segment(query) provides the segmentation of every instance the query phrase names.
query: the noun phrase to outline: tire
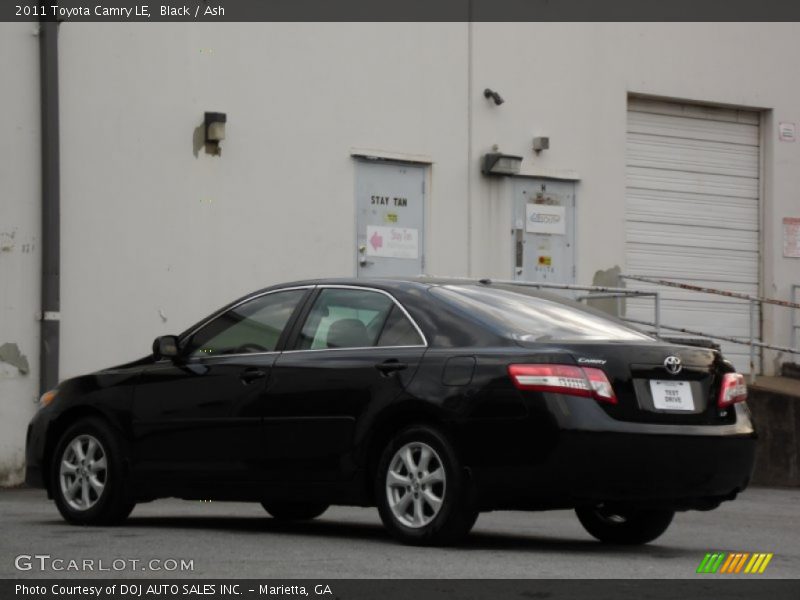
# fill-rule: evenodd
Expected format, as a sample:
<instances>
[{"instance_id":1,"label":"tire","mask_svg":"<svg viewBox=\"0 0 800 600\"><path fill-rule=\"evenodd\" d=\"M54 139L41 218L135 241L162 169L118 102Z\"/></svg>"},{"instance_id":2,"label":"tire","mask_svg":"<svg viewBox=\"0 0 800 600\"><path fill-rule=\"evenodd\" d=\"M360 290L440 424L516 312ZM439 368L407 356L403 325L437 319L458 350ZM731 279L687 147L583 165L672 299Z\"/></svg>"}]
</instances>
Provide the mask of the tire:
<instances>
[{"instance_id":1,"label":"tire","mask_svg":"<svg viewBox=\"0 0 800 600\"><path fill-rule=\"evenodd\" d=\"M476 521L478 513L473 506L470 482L453 446L441 431L427 425L414 425L403 430L385 447L378 464L374 485L374 493L380 516L386 529L399 541L412 545L443 545L456 543L466 536Z\"/></svg>"},{"instance_id":2,"label":"tire","mask_svg":"<svg viewBox=\"0 0 800 600\"><path fill-rule=\"evenodd\" d=\"M320 516L328 509L330 505L322 503L282 502L262 502L261 504L270 515L277 520L286 521L295 521L310 520Z\"/></svg>"},{"instance_id":3,"label":"tire","mask_svg":"<svg viewBox=\"0 0 800 600\"><path fill-rule=\"evenodd\" d=\"M64 431L56 446L50 470L50 486L57 508L65 520L73 524L90 525L113 525L124 521L136 505L129 491L128 479L125 472L125 445L107 423L97 418L86 418L75 422Z\"/></svg>"},{"instance_id":4,"label":"tire","mask_svg":"<svg viewBox=\"0 0 800 600\"><path fill-rule=\"evenodd\" d=\"M628 545L636 545L645 544L654 540L664 533L672 521L675 513L673 510L617 509L601 505L594 507L583 507L575 509L577 516L586 531L594 537L604 543Z\"/></svg>"}]
</instances>

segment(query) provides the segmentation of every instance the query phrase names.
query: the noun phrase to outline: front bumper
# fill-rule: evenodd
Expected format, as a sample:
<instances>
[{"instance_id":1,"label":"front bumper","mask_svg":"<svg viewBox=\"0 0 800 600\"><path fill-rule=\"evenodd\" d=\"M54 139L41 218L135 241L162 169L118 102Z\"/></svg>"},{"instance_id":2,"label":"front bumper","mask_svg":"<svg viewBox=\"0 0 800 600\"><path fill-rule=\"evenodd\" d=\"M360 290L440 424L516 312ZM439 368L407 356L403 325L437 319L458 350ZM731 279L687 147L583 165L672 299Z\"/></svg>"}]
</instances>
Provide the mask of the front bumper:
<instances>
[{"instance_id":1,"label":"front bumper","mask_svg":"<svg viewBox=\"0 0 800 600\"><path fill-rule=\"evenodd\" d=\"M47 416L48 409L45 408L36 413L28 427L26 438L26 463L25 482L27 486L37 488L47 488L45 468L45 456L47 435L47 431L49 424L49 419Z\"/></svg>"}]
</instances>

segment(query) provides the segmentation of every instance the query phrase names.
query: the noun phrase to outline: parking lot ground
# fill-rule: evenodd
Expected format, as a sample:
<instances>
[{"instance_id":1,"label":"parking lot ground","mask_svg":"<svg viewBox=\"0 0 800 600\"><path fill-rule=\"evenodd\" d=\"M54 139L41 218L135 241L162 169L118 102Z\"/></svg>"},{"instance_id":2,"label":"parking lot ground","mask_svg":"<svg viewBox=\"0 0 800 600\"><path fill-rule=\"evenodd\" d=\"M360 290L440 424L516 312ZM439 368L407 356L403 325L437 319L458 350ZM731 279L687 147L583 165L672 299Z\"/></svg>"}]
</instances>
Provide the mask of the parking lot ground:
<instances>
[{"instance_id":1,"label":"parking lot ground","mask_svg":"<svg viewBox=\"0 0 800 600\"><path fill-rule=\"evenodd\" d=\"M456 548L422 548L399 545L386 534L374 509L333 507L316 521L284 525L269 518L259 504L163 500L137 506L127 523L118 527L77 527L66 524L42 490L18 489L0 491L0 578L100 577L315 578L668 578L725 577L721 575L696 575L696 569L707 552L770 552L775 554L762 578L800 578L800 490L753 488L713 512L679 512L669 530L652 544L638 547L615 547L601 544L585 533L571 510L535 513L501 512L482 514L467 542ZM17 570L15 557L22 555L48 555L53 559L103 561L107 567L115 558L129 561L121 572L39 570L35 562L31 570ZM153 559L192 560L192 571L143 570L142 565ZM141 561L130 568L132 560Z\"/></svg>"}]
</instances>

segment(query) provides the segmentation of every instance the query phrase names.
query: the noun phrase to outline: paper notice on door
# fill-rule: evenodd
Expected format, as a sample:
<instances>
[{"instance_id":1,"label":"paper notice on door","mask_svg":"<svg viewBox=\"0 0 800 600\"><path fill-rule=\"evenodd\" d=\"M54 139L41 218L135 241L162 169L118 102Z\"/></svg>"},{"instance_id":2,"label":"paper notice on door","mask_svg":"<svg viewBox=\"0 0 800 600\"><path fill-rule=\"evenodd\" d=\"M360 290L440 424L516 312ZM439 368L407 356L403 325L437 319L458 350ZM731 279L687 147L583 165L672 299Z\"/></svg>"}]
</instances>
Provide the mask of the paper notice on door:
<instances>
[{"instance_id":1,"label":"paper notice on door","mask_svg":"<svg viewBox=\"0 0 800 600\"><path fill-rule=\"evenodd\" d=\"M419 257L418 229L410 228L378 226L367 226L367 255L377 257L415 259Z\"/></svg>"}]
</instances>

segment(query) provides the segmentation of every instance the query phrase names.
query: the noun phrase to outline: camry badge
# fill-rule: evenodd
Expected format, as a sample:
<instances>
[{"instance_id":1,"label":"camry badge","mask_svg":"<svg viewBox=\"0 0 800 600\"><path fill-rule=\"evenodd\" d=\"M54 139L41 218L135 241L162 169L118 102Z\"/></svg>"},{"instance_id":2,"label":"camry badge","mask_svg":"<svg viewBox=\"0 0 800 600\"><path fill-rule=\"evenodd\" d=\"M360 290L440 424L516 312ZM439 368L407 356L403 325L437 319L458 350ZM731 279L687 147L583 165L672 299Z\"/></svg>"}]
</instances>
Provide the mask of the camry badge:
<instances>
[{"instance_id":1,"label":"camry badge","mask_svg":"<svg viewBox=\"0 0 800 600\"><path fill-rule=\"evenodd\" d=\"M595 364L602 365L606 364L607 361L603 359L589 358L578 358L578 363L583 364Z\"/></svg>"},{"instance_id":2,"label":"camry badge","mask_svg":"<svg viewBox=\"0 0 800 600\"><path fill-rule=\"evenodd\" d=\"M667 371L671 374L676 375L682 370L682 366L681 359L676 356L672 355L667 357L664 361L664 365Z\"/></svg>"}]
</instances>

